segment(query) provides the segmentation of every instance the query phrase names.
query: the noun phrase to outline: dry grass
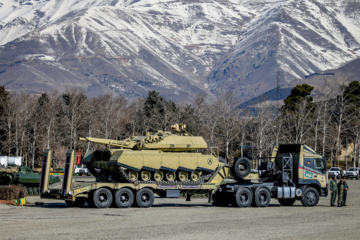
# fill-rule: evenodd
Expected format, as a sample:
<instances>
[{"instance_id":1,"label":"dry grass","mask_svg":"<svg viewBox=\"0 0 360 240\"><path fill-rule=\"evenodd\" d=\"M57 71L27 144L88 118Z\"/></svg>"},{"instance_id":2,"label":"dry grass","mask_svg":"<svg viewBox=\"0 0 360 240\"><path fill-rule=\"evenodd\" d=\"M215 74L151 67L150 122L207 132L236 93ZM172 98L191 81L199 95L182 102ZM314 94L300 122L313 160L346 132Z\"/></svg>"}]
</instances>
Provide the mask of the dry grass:
<instances>
[{"instance_id":1,"label":"dry grass","mask_svg":"<svg viewBox=\"0 0 360 240\"><path fill-rule=\"evenodd\" d=\"M0 186L0 200L12 200L22 198L26 197L25 196L26 190L25 188L20 186L21 185L10 185L8 186Z\"/></svg>"}]
</instances>

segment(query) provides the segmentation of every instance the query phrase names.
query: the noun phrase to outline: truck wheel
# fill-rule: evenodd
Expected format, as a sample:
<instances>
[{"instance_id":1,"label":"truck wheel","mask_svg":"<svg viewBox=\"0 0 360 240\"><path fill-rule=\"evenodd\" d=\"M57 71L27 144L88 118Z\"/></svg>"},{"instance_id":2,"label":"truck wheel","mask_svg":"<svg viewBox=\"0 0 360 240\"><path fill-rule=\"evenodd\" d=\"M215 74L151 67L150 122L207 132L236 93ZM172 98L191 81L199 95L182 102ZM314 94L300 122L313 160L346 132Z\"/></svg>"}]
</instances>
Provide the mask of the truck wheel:
<instances>
[{"instance_id":1,"label":"truck wheel","mask_svg":"<svg viewBox=\"0 0 360 240\"><path fill-rule=\"evenodd\" d=\"M252 202L252 195L251 191L247 188L239 188L236 192L236 193L232 200L232 205L236 207L236 206L238 207L245 208L250 206Z\"/></svg>"},{"instance_id":2,"label":"truck wheel","mask_svg":"<svg viewBox=\"0 0 360 240\"><path fill-rule=\"evenodd\" d=\"M278 199L279 202L281 206L292 206L295 202L296 199Z\"/></svg>"},{"instance_id":3,"label":"truck wheel","mask_svg":"<svg viewBox=\"0 0 360 240\"><path fill-rule=\"evenodd\" d=\"M115 195L115 202L117 207L122 208L126 208L131 207L134 201L134 195L132 191L130 189L126 188L118 189Z\"/></svg>"},{"instance_id":4,"label":"truck wheel","mask_svg":"<svg viewBox=\"0 0 360 240\"><path fill-rule=\"evenodd\" d=\"M257 207L266 207L270 204L271 196L270 191L266 188L262 188L264 187L256 189L254 196L255 198L255 203Z\"/></svg>"},{"instance_id":5,"label":"truck wheel","mask_svg":"<svg viewBox=\"0 0 360 240\"><path fill-rule=\"evenodd\" d=\"M241 180L247 176L248 176L251 170L251 163L249 159L245 157L239 157L235 162L233 166L236 177L240 180Z\"/></svg>"},{"instance_id":6,"label":"truck wheel","mask_svg":"<svg viewBox=\"0 0 360 240\"><path fill-rule=\"evenodd\" d=\"M95 207L100 208L107 208L111 205L113 200L113 196L110 190L106 188L101 188L97 190L96 190L93 195L93 199Z\"/></svg>"},{"instance_id":7,"label":"truck wheel","mask_svg":"<svg viewBox=\"0 0 360 240\"><path fill-rule=\"evenodd\" d=\"M147 208L151 207L154 201L154 194L152 190L148 188L144 188L140 190L139 190L136 195L136 202L138 207L143 208Z\"/></svg>"},{"instance_id":8,"label":"truck wheel","mask_svg":"<svg viewBox=\"0 0 360 240\"><path fill-rule=\"evenodd\" d=\"M319 200L319 194L317 190L315 188L311 187L307 187L306 189L305 187L304 193L301 199L302 204L309 207L316 206Z\"/></svg>"}]
</instances>

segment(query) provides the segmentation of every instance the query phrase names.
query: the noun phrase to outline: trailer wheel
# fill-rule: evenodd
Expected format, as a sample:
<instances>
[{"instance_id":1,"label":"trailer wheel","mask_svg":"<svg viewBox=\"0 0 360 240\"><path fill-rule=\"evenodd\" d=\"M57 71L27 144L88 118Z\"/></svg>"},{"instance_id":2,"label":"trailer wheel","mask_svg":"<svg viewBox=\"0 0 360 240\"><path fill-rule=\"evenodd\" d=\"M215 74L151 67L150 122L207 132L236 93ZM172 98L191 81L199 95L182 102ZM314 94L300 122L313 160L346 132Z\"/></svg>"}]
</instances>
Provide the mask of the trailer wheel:
<instances>
[{"instance_id":1,"label":"trailer wheel","mask_svg":"<svg viewBox=\"0 0 360 240\"><path fill-rule=\"evenodd\" d=\"M132 191L130 189L126 188L122 188L122 189L117 190L115 196L115 202L117 207L122 208L126 208L131 207L134 201L134 195Z\"/></svg>"},{"instance_id":2,"label":"trailer wheel","mask_svg":"<svg viewBox=\"0 0 360 240\"><path fill-rule=\"evenodd\" d=\"M319 200L319 194L317 190L315 188L311 187L306 187L308 188L305 188L303 195L301 199L301 201L304 206L311 207L316 206Z\"/></svg>"},{"instance_id":3,"label":"trailer wheel","mask_svg":"<svg viewBox=\"0 0 360 240\"><path fill-rule=\"evenodd\" d=\"M111 205L113 200L113 196L110 190L106 188L100 188L95 191L93 195L93 200L95 207L100 208L107 208Z\"/></svg>"},{"instance_id":4,"label":"trailer wheel","mask_svg":"<svg viewBox=\"0 0 360 240\"><path fill-rule=\"evenodd\" d=\"M148 188L144 188L140 190L139 190L136 195L136 202L138 207L143 208L147 208L151 207L154 201L154 194L152 190Z\"/></svg>"},{"instance_id":5,"label":"trailer wheel","mask_svg":"<svg viewBox=\"0 0 360 240\"><path fill-rule=\"evenodd\" d=\"M249 159L245 157L239 157L235 162L233 166L235 174L237 177L237 178L241 180L247 176L248 176L251 171L251 163Z\"/></svg>"},{"instance_id":6,"label":"trailer wheel","mask_svg":"<svg viewBox=\"0 0 360 240\"><path fill-rule=\"evenodd\" d=\"M296 199L278 199L279 202L281 206L292 206L295 202Z\"/></svg>"},{"instance_id":7,"label":"trailer wheel","mask_svg":"<svg viewBox=\"0 0 360 240\"><path fill-rule=\"evenodd\" d=\"M262 188L257 188L254 195L255 199L255 203L257 207L266 207L270 204L271 196L270 192L267 188L261 187Z\"/></svg>"},{"instance_id":8,"label":"trailer wheel","mask_svg":"<svg viewBox=\"0 0 360 240\"><path fill-rule=\"evenodd\" d=\"M235 206L243 208L249 207L251 205L252 201L252 192L247 188L239 188L236 192L236 193L232 200L232 205Z\"/></svg>"}]
</instances>

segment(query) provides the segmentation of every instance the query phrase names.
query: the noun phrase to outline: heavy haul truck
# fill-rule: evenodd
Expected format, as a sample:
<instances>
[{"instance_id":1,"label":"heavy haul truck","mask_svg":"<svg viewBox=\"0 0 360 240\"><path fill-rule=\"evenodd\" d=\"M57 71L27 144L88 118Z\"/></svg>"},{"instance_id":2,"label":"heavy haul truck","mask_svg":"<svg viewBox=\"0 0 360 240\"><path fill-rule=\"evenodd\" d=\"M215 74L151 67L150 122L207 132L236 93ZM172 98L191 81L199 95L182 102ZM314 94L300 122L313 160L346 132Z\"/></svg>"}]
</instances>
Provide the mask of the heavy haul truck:
<instances>
[{"instance_id":1,"label":"heavy haul truck","mask_svg":"<svg viewBox=\"0 0 360 240\"><path fill-rule=\"evenodd\" d=\"M104 208L115 206L121 208L136 206L144 208L152 206L155 194L161 197L174 198L186 195L188 200L193 194L208 194L210 202L216 206L224 206L247 207L251 206L264 207L269 205L271 198L276 198L282 206L292 206L296 200L300 200L304 206L316 206L320 196L327 196L328 191L327 184L326 162L323 157L304 144L283 144L275 147L270 157L258 159L259 163L258 174L251 173L251 161L244 157L239 157L231 167L215 152L216 148L210 148L211 154L205 154L201 153L207 148L207 144L202 137L189 135L183 125L173 125L175 133L160 131L148 133L144 136L137 136L120 141L115 140L92 138L83 138L79 140L105 145L106 149L94 150L82 160L96 180L92 182L77 182L72 179L74 168L74 150L67 150L66 161L62 186L48 188L51 154L51 150L45 150L43 160L40 187L41 198L46 198L64 200L70 206L81 207L87 202L90 207Z\"/></svg>"}]
</instances>

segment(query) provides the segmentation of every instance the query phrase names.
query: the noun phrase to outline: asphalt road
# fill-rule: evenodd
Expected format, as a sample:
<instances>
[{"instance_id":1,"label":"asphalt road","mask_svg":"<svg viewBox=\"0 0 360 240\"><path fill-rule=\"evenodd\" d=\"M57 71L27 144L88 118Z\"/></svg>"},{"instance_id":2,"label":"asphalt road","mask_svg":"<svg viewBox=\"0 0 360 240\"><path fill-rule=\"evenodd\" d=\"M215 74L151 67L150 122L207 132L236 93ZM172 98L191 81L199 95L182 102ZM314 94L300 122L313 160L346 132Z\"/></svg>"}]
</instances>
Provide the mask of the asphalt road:
<instances>
[{"instance_id":1,"label":"asphalt road","mask_svg":"<svg viewBox=\"0 0 360 240\"><path fill-rule=\"evenodd\" d=\"M194 199L190 202L186 202L185 199L166 199L156 198L152 208L144 209L137 208L121 209L116 208L102 209L89 208L86 204L83 208L68 208L64 202L42 199L38 197L27 197L28 205L24 206L12 206L0 204L0 239L218 239L222 240L227 239L359 239L360 233L360 180L348 180L350 189L348 193L347 207L330 207L330 198L321 198L319 204L315 207L303 207L298 200L293 207L281 207L274 198L268 208L253 208L215 207L207 203L207 199ZM35 201L44 201L44 206L35 205Z\"/></svg>"}]
</instances>

